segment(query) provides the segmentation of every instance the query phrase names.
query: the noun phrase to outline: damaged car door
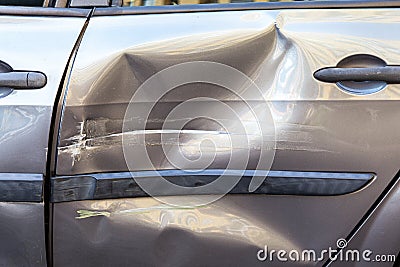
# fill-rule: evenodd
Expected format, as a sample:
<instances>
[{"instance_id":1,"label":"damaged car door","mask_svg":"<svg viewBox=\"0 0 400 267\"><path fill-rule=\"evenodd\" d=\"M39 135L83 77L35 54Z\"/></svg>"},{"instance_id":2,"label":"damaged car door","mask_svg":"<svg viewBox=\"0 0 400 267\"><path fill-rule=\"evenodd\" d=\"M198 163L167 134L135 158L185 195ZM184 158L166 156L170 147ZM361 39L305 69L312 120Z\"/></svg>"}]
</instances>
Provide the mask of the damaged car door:
<instances>
[{"instance_id":1,"label":"damaged car door","mask_svg":"<svg viewBox=\"0 0 400 267\"><path fill-rule=\"evenodd\" d=\"M56 266L136 265L141 266L216 266L265 264L261 249L280 251L338 248L349 239L376 202L397 179L400 137L400 86L394 76L398 75L400 34L399 9L386 2L258 3L227 5L126 8L99 8L95 10L80 45L67 87L54 169L56 174L52 179L53 237L53 259ZM292 263L319 265L329 261L324 255Z\"/></svg>"}]
</instances>

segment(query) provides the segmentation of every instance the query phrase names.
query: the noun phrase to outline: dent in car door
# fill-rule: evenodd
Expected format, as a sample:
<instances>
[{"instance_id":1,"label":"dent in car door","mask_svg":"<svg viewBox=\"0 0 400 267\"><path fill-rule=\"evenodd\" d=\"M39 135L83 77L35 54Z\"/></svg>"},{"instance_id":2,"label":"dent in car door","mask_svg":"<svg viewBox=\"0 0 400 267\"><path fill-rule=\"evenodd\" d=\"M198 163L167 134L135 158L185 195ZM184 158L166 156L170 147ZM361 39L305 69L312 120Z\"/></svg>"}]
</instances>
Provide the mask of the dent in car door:
<instances>
[{"instance_id":1,"label":"dent in car door","mask_svg":"<svg viewBox=\"0 0 400 267\"><path fill-rule=\"evenodd\" d=\"M0 91L0 191L0 266L46 266L45 227L43 193L43 180L46 173L46 161L52 109L61 79L70 54L85 21L86 11L53 11L40 8L0 7L0 59L1 63L0 83L2 87ZM29 75L34 75L36 70L47 76L47 84L42 88L34 90L32 84L19 84L21 72L17 72L13 79L4 75L11 73L12 69L16 71L21 70L30 71ZM11 82L15 82L15 87L3 87ZM35 87L42 87L45 80L40 84ZM16 89L17 85L23 90ZM26 82L23 76L21 81Z\"/></svg>"},{"instance_id":2,"label":"dent in car door","mask_svg":"<svg viewBox=\"0 0 400 267\"><path fill-rule=\"evenodd\" d=\"M262 248L291 250L314 249L318 251L336 246L336 241L347 236L398 172L399 142L399 85L391 84L371 94L360 95L346 91L335 84L317 81L313 76L314 72L327 67L334 67L348 57L361 54L379 58L389 65L400 64L398 49L400 32L397 9L310 9L303 10L263 10L133 15L107 16L108 10L95 13L84 37L71 75L58 148L57 176L52 179L54 210L54 260L57 265L110 265L160 265L173 266L194 264L218 266L232 264L246 266L259 263L256 252ZM271 173L260 191L251 193L235 188L237 195L229 194L216 202L190 209L167 206L143 195L138 185L127 181L131 174L144 175L141 169L128 170L122 149L124 116L130 99L139 86L156 73L176 64L194 61L208 61L221 63L240 70L256 83L269 103L276 130L276 151ZM150 138L157 170L175 169L157 149L160 144L159 132L168 112L185 100L196 97L209 97L231 105L236 99L217 86L185 84L164 98L154 113L147 132L134 132ZM192 131L215 131L217 126L201 123L190 125ZM190 202L191 196L170 196L171 200ZM200 181L199 175L194 174L184 181ZM351 190L343 190L361 179L363 182ZM196 136L188 134L185 142L196 141ZM181 173L172 172L175 179L181 177ZM294 185L294 189L288 193L286 189ZM170 21L174 26L165 29ZM279 188L269 195L270 189Z\"/></svg>"}]
</instances>

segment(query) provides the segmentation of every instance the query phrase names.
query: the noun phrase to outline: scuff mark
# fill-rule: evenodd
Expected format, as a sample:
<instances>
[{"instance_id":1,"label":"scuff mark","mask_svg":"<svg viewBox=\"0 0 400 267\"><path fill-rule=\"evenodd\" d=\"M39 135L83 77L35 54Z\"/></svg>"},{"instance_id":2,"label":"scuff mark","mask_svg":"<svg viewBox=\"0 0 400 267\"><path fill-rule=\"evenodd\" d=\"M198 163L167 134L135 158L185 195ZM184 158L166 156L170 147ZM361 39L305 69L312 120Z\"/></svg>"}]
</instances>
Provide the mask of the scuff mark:
<instances>
[{"instance_id":1,"label":"scuff mark","mask_svg":"<svg viewBox=\"0 0 400 267\"><path fill-rule=\"evenodd\" d=\"M369 114L371 118L371 121L375 122L378 121L379 115L379 110L370 108L366 108L366 110Z\"/></svg>"},{"instance_id":2,"label":"scuff mark","mask_svg":"<svg viewBox=\"0 0 400 267\"><path fill-rule=\"evenodd\" d=\"M71 140L75 141L75 143L68 152L71 154L72 160L72 166L74 166L75 162L80 160L81 150L85 148L86 146L86 134L84 128L84 122L80 122L80 127L77 127L79 131L79 134L71 138Z\"/></svg>"},{"instance_id":3,"label":"scuff mark","mask_svg":"<svg viewBox=\"0 0 400 267\"><path fill-rule=\"evenodd\" d=\"M153 211L174 210L193 210L196 208L188 207L176 207L165 205L157 205L159 206L155 206L143 208L138 208L115 211L114 213L107 211L85 210L78 210L77 213L79 216L74 217L77 219L83 219L100 216L111 217L109 216L119 214L123 215L134 214L139 214L148 213ZM202 205L204 206L197 206L196 209L206 207L206 205Z\"/></svg>"},{"instance_id":4,"label":"scuff mark","mask_svg":"<svg viewBox=\"0 0 400 267\"><path fill-rule=\"evenodd\" d=\"M84 219L94 217L101 216L110 217L111 213L106 211L98 211L82 210L78 210L77 212L79 216L75 217L77 219Z\"/></svg>"}]
</instances>

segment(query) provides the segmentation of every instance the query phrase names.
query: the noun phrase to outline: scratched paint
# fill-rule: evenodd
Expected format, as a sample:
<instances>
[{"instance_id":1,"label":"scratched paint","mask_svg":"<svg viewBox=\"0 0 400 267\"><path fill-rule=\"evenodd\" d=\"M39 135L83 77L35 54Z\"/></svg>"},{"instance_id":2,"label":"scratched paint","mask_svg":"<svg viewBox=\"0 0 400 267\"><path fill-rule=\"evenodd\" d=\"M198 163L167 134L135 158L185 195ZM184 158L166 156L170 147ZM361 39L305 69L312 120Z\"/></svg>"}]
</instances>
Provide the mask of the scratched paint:
<instances>
[{"instance_id":1,"label":"scratched paint","mask_svg":"<svg viewBox=\"0 0 400 267\"><path fill-rule=\"evenodd\" d=\"M382 9L349 9L217 12L98 17L92 19L75 61L67 96L59 143L57 175L68 175L87 173L127 171L121 144L122 136L133 134L121 132L124 116L129 100L142 83L157 72L179 63L198 60L218 62L236 68L256 82L270 106L276 129L276 152L272 169L277 170L359 172L373 172L378 175L373 184L364 190L341 196L323 197L228 195L206 207L189 210L170 209L150 198L117 199L58 203L54 204L54 253L55 265L86 262L89 257L95 265L149 265L153 266L230 265L255 266L257 251L265 245L275 249L325 249L335 245L337 238L347 236L398 170L400 136L399 85L390 85L376 94L365 96L356 96L343 92L334 84L327 84L316 81L311 74L318 69L334 66L344 58L357 53L364 53L378 56L389 64L398 65L400 61L400 31L398 10ZM245 108L235 95L215 85L194 83L182 86L164 96L149 118L147 132L136 132L147 136L153 156L158 156L157 169L171 169L157 147L161 144L157 134L169 111L187 99L195 97L212 97L234 107L239 111ZM211 122L199 121L187 129L201 134L186 134L187 148L207 131L216 136L222 135L219 127ZM223 165L226 159L221 151L214 166ZM257 151L263 144L255 142L249 147ZM138 110L150 103L137 103ZM132 119L141 122L145 118L137 117ZM309 261L297 265L313 265ZM175 144L177 140L167 140Z\"/></svg>"}]
</instances>

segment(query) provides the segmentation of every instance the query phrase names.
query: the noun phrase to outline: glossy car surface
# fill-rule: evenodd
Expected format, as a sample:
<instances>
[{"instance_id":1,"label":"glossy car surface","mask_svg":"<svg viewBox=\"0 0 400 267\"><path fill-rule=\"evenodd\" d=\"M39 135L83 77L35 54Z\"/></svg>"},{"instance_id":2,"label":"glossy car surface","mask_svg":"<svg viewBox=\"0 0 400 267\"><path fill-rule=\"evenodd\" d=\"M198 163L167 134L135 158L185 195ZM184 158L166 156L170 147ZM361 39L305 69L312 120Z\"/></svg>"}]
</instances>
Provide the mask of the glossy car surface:
<instances>
[{"instance_id":1,"label":"glossy car surface","mask_svg":"<svg viewBox=\"0 0 400 267\"><path fill-rule=\"evenodd\" d=\"M1 61L13 70L44 73L48 80L41 89L0 87L0 185L4 193L1 197L0 263L9 266L229 266L247 266L272 264L259 259L259 251L267 247L274 251L341 249L371 250L373 255L391 256L385 262L341 261L327 257L317 260L274 261L272 265L359 266L392 266L400 248L399 178L400 108L400 36L399 1L362 1L263 3L144 7L94 7L72 8L78 3L58 1L42 8L0 7ZM219 182L221 178L231 185L227 190Z\"/></svg>"}]
</instances>

